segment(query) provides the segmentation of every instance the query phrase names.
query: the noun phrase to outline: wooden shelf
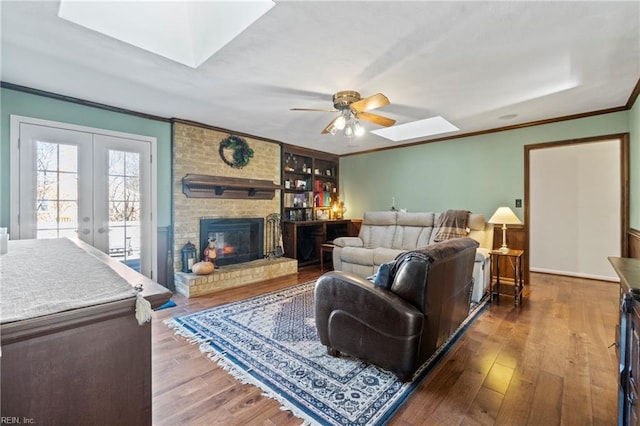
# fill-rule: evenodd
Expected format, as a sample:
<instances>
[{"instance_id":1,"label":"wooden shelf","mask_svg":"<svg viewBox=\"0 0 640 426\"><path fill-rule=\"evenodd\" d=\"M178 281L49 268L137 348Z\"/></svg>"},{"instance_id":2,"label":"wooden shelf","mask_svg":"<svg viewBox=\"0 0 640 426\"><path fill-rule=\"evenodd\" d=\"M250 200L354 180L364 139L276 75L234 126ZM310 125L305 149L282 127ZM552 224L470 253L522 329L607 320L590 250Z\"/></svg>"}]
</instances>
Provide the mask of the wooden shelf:
<instances>
[{"instance_id":1,"label":"wooden shelf","mask_svg":"<svg viewBox=\"0 0 640 426\"><path fill-rule=\"evenodd\" d=\"M318 151L283 144L282 157L282 180L284 188L282 203L283 220L304 221L319 219L318 212L325 212L329 209L332 202L338 199L339 165L339 157L335 155ZM304 184L304 189L300 188ZM307 207L299 207L303 205Z\"/></svg>"},{"instance_id":2,"label":"wooden shelf","mask_svg":"<svg viewBox=\"0 0 640 426\"><path fill-rule=\"evenodd\" d=\"M234 199L274 199L276 189L282 189L282 186L266 180L261 180L237 178L204 175L188 174L182 178L183 192L188 198L211 198Z\"/></svg>"}]
</instances>

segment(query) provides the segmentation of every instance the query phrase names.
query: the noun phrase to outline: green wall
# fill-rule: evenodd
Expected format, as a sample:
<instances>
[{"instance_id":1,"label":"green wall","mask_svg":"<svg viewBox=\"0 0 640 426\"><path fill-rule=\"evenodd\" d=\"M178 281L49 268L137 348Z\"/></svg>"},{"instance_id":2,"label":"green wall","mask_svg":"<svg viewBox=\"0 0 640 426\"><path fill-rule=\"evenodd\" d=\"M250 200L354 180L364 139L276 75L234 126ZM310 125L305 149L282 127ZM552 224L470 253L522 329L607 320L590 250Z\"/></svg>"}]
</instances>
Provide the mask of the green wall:
<instances>
[{"instance_id":1,"label":"green wall","mask_svg":"<svg viewBox=\"0 0 640 426\"><path fill-rule=\"evenodd\" d=\"M376 210L389 210L394 196L396 209L404 208L410 211L442 211L448 209L467 209L490 217L498 206L510 206L520 219L524 220L524 208L515 208L515 199L524 199L524 145L628 132L633 121L635 128L632 143L631 167L633 179L631 186L631 193L640 191L638 154L640 142L638 105L632 110L524 128L364 154L342 157L340 161L340 193L347 209L345 216L349 218L361 218L365 211ZM638 199L632 196L631 227L640 227Z\"/></svg>"},{"instance_id":2,"label":"green wall","mask_svg":"<svg viewBox=\"0 0 640 426\"><path fill-rule=\"evenodd\" d=\"M75 103L58 100L14 90L2 88L0 94L0 226L9 227L10 209L9 203L10 197L10 114L18 115L135 134L153 137L157 138L157 225L161 227L170 225L171 216L170 212L171 180L171 127L170 123L135 116L82 105Z\"/></svg>"},{"instance_id":3,"label":"green wall","mask_svg":"<svg viewBox=\"0 0 640 426\"><path fill-rule=\"evenodd\" d=\"M514 207L514 199L524 199L524 145L618 133L630 132L630 227L640 230L640 101L631 110L561 122L372 153L343 157L340 161L341 197L347 209L346 218L361 218L365 210L388 210L394 197L396 208L405 208L410 211L440 211L450 208L467 209L490 216L499 205L508 205L523 219L524 209ZM0 226L9 226L10 173L9 154L9 115L13 114L149 136L157 138L158 199L157 212L158 226L170 226L171 166L171 128L169 123L123 114L3 88L0 93Z\"/></svg>"}]
</instances>

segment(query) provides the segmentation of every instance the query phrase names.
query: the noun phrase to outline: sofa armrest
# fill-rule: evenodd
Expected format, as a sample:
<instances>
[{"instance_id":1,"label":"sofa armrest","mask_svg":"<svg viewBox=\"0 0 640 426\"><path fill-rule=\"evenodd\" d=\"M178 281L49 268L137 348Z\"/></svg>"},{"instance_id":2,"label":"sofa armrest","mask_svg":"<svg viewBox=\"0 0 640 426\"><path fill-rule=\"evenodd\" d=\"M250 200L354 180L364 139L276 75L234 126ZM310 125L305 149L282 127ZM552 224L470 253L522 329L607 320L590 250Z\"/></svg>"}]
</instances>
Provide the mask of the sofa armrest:
<instances>
[{"instance_id":1,"label":"sofa armrest","mask_svg":"<svg viewBox=\"0 0 640 426\"><path fill-rule=\"evenodd\" d=\"M490 258L489 251L489 250L485 248L480 247L476 249L475 263L476 262L485 262Z\"/></svg>"},{"instance_id":2,"label":"sofa armrest","mask_svg":"<svg viewBox=\"0 0 640 426\"><path fill-rule=\"evenodd\" d=\"M331 315L337 312L353 318L382 334L398 336L413 336L422 332L423 320L424 316L419 310L395 294L383 288L374 285L369 281L353 274L337 271L326 273L318 279L315 288L315 311L316 323L320 337L327 336Z\"/></svg>"},{"instance_id":3,"label":"sofa armrest","mask_svg":"<svg viewBox=\"0 0 640 426\"><path fill-rule=\"evenodd\" d=\"M358 237L341 237L334 239L333 244L339 247L364 247L364 242Z\"/></svg>"}]
</instances>

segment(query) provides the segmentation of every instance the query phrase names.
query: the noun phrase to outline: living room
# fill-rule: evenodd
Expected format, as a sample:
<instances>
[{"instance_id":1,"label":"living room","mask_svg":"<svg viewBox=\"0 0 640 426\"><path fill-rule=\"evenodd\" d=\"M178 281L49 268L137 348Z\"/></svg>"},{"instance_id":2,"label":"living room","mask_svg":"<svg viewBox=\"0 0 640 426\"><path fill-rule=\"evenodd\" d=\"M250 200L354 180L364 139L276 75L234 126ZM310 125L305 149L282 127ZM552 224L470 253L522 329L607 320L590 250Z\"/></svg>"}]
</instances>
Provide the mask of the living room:
<instances>
[{"instance_id":1,"label":"living room","mask_svg":"<svg viewBox=\"0 0 640 426\"><path fill-rule=\"evenodd\" d=\"M10 63L21 47L19 40L5 35L32 13L45 14L57 7L47 5L37 12L27 6L15 7L13 11L3 4L3 72L0 96L2 143L0 147L0 226L10 228L14 225L11 207L16 190L12 183L12 163L11 115L152 137L156 140L154 187L156 196L154 215L156 239L154 278L164 283L172 280L166 267L168 256L176 266L181 259L179 250L185 243L184 224L177 221L176 198L182 195L181 178L198 170L175 172L176 158L188 152L176 152L176 131L183 125L195 131L220 133L202 149L211 155L211 171L203 173L253 179L269 179L280 185L280 164L277 160L265 177L265 166L260 162L268 155L278 158L281 144L304 143L308 133L309 148L327 147L326 151L339 155L339 195L346 208L345 218L359 220L368 211L387 211L392 207L413 212L467 209L489 218L499 206L510 206L525 225L527 208L525 147L537 144L605 137L612 135L628 135L629 152L628 207L628 227L625 231L626 249L630 256L639 254L640 202L637 196L640 180L640 107L637 98L640 91L640 76L637 52L627 52L636 71L617 76L618 80L625 81L624 90L617 87L615 101L606 105L587 102L565 114L562 109L540 110L536 116L531 111L542 108L534 104L528 114L514 120L494 118L518 111L519 101L512 101L507 107L489 109L497 124L480 129L410 140L406 143L383 146L354 143L339 135L319 135L333 116L287 110L295 107L330 108L332 92L348 88L355 77L347 77L318 100L308 94L321 88L310 82L301 87L286 86L292 96L285 100L287 107L282 109L283 118L271 126L262 122L250 131L239 118L229 121L214 119L215 113L196 115L182 115L179 104L172 114L161 114L151 107L144 110L128 106L93 90L90 81L101 80L102 74L94 69L77 67L57 86L32 70L47 58L46 45L37 48L26 46L22 62ZM177 338L160 321L171 316L189 312L316 279L322 271L315 265L281 280L238 288L224 293L191 300L181 299L178 308L159 311L154 319L153 357L154 361L154 423L159 424L211 422L216 418L239 423L297 423L297 419L280 410L277 403L262 397L259 389L237 383L229 374L216 367L194 347ZM590 280L576 282L563 278L555 281L543 274L532 274L532 286L524 308L533 310L522 319L541 321L546 316L562 316L562 310L603 309L597 316L612 323L614 319L617 285L603 282L593 285L591 296L607 300L606 307L549 304L560 311L546 312L539 306L549 302L541 295L563 293L557 285L564 285L579 293L579 286L590 287ZM476 356L491 357L505 341L495 342L493 335L515 329L517 312L505 303L464 345L470 358L475 352L467 347L473 344L482 345ZM429 391L422 386L412 398L416 400L405 417L396 417L394 421L421 424L420 416L434 414L433 423L444 423L452 419L443 415L444 407L455 411L455 400L441 406L444 396L425 396ZM224 168L217 151L219 142L231 134L241 135L257 153L244 169ZM381 90L390 98L392 104L375 112L385 116L397 100L399 107L412 102L401 96L393 96L392 88L376 87L376 63L371 61L353 69L347 66L344 70L360 77L358 89L365 97ZM147 99L148 104L167 102L176 93L165 94L146 86L139 75L134 79L124 80L118 85L105 77L105 85L123 95L129 90L140 89L136 96ZM553 417L558 411L543 409L542 385L526 385L507 397L528 403ZM298 133L285 140L272 137L272 128L294 126L301 122L305 133ZM510 418L495 407L497 395L489 392L478 398L495 410L490 417L496 422ZM589 410L589 421L611 423L616 414L598 410L598 402L592 401L594 408ZM205 214L197 212L197 217L226 215L228 203L211 200L202 207L221 209ZM443 383L441 390L446 388L446 375L459 370L461 358L449 360L448 368L437 376ZM599 323L591 327L609 343L613 342L614 324L610 329ZM281 201L277 196L259 216L280 211ZM602 358L615 370L615 352L605 350ZM638 35L637 17L634 26L626 28L624 41ZM556 376L545 376L546 384L557 391ZM473 417L466 408L459 412L469 421L487 417ZM169 365L180 363L180 357L189 362L171 372ZM610 390L610 384L600 386L598 373L592 373L597 387ZM562 399L562 403L577 411L581 406ZM416 109L431 110L432 105L410 104ZM314 78L326 81L331 79L319 71ZM248 70L241 68L238 79L247 77ZM562 353L567 362L572 359L566 347ZM90 34L89 30L74 27L73 31ZM171 411L182 412L182 417L171 417ZM247 106L246 114L261 114ZM549 358L551 354L543 349L539 356ZM512 367L515 361L503 359L505 365ZM387 51L395 61L400 53ZM603 381L615 380L615 371ZM156 406L162 409L162 416L156 417ZM598 3L593 7L618 8ZM525 200L521 207L516 207L515 200ZM193 104L207 103L204 96ZM528 389L536 398L523 396ZM234 114L243 115L234 103ZM517 377L528 384L531 377ZM385 62L377 64L380 69L390 65ZM598 22L590 13L588 22ZM483 338L496 344L481 344ZM529 422L543 418L531 415ZM426 407L440 405L428 413ZM194 393L193 400L182 395ZM209 386L219 389L213 395ZM465 14L461 3L458 13ZM5 24L6 19L20 19ZM149 62L160 68L153 58ZM531 328L531 334L542 333ZM295 61L289 64L296 71ZM455 386L461 392L462 383ZM220 388L231 393L224 395ZM194 407L192 412L183 407ZM276 4L275 9L286 4Z\"/></svg>"}]
</instances>

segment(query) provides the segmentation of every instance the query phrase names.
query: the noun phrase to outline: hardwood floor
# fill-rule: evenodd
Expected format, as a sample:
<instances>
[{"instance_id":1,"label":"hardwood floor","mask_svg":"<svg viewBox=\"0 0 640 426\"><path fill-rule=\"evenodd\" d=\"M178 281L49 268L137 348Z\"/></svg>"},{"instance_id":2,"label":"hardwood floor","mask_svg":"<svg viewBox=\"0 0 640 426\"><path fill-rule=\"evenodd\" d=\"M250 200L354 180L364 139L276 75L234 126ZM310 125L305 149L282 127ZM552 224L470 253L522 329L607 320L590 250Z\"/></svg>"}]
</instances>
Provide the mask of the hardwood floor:
<instances>
[{"instance_id":1,"label":"hardwood floor","mask_svg":"<svg viewBox=\"0 0 640 426\"><path fill-rule=\"evenodd\" d=\"M613 344L618 312L618 284L614 283L531 273L531 285L526 288L523 307L514 309L512 298L501 296L500 303L491 305L441 361L389 423L397 425L615 425L617 418L617 357ZM179 306L154 313L152 349L153 425L298 425L302 422L287 411L280 411L278 403L266 397L254 386L241 384L201 353L196 345L190 344L162 323L167 318L196 311L312 280L321 274L319 267L309 267L291 277L247 286L189 300L176 295L173 299Z\"/></svg>"}]
</instances>

